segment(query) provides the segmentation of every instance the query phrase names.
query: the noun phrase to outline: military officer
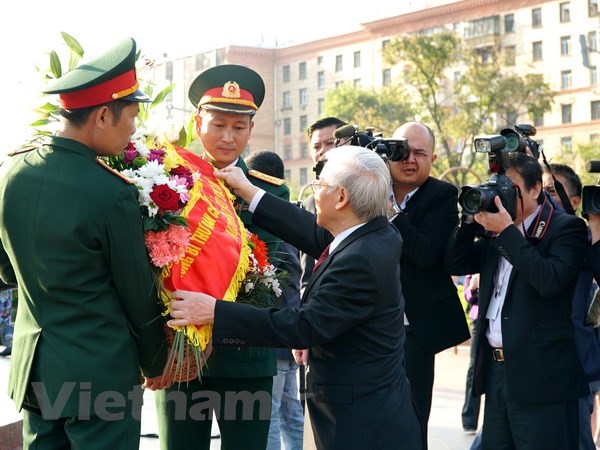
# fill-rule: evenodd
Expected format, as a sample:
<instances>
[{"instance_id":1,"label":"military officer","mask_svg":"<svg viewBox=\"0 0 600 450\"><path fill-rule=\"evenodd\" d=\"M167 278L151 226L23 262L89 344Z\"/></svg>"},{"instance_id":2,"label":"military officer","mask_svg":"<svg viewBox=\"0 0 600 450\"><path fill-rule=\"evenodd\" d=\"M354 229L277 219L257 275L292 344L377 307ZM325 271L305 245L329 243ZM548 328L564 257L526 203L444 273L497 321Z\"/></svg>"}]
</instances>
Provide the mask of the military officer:
<instances>
[{"instance_id":1,"label":"military officer","mask_svg":"<svg viewBox=\"0 0 600 450\"><path fill-rule=\"evenodd\" d=\"M188 411L210 399L219 399L221 408L215 408L215 416L219 424L222 446L227 449L264 450L267 444L270 421L271 394L273 377L276 373L276 359L273 349L257 348L218 348L213 351L202 374L202 380L174 385L169 389L155 393L159 421L159 437L162 450L210 449L211 427L211 414L196 416ZM281 179L248 169L241 155L247 145L254 125L253 118L263 100L265 93L265 85L259 74L247 67L236 65L219 65L202 72L193 82L189 91L189 98L197 109L196 124L204 152L203 157L218 169L230 166L240 167L253 184L284 199L289 200L289 189ZM266 242L270 256L275 254L281 241L266 231L253 225L247 204L240 197L236 201L237 212L247 229ZM178 410L179 403L171 400L176 398L177 391L185 393L188 412L183 418ZM237 403L231 399L241 399Z\"/></svg>"},{"instance_id":2,"label":"military officer","mask_svg":"<svg viewBox=\"0 0 600 450\"><path fill-rule=\"evenodd\" d=\"M135 131L134 121L139 111L139 103L150 100L138 88L135 69L136 44L128 37L103 55L80 66L48 85L45 93L60 94L63 129L49 138L42 147L12 153L0 169L0 278L6 283L18 285L19 297L8 391L19 410L23 409L23 448L133 449L139 446L141 402L140 376L160 377L167 356L160 307L145 246L136 187L100 162L97 156L120 154Z\"/></svg>"}]
</instances>

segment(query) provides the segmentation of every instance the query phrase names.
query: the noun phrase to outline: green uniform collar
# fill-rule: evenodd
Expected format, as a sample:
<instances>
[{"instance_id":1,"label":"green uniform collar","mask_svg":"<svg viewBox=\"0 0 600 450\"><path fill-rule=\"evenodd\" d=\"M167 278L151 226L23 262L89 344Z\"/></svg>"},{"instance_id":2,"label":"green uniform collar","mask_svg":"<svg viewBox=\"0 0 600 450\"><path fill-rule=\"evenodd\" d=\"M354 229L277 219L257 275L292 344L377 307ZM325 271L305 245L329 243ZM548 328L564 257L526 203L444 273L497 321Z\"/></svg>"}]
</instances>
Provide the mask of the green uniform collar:
<instances>
[{"instance_id":1,"label":"green uniform collar","mask_svg":"<svg viewBox=\"0 0 600 450\"><path fill-rule=\"evenodd\" d=\"M45 139L45 145L50 146L63 148L81 155L82 156L92 159L94 159L98 156L91 148L84 144L75 140L58 136L50 136Z\"/></svg>"}]
</instances>

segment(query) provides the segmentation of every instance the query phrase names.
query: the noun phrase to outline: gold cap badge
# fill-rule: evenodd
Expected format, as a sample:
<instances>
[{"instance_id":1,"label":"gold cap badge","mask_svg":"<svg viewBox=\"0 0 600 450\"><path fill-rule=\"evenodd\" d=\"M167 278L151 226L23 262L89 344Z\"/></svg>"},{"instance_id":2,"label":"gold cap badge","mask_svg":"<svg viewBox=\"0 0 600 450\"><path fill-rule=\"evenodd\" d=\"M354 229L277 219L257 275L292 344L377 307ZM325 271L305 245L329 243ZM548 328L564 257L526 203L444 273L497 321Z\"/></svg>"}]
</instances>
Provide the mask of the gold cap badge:
<instances>
[{"instance_id":1,"label":"gold cap badge","mask_svg":"<svg viewBox=\"0 0 600 450\"><path fill-rule=\"evenodd\" d=\"M240 98L241 96L240 88L238 84L234 81L228 81L228 82L224 84L222 92L222 97L227 98Z\"/></svg>"}]
</instances>

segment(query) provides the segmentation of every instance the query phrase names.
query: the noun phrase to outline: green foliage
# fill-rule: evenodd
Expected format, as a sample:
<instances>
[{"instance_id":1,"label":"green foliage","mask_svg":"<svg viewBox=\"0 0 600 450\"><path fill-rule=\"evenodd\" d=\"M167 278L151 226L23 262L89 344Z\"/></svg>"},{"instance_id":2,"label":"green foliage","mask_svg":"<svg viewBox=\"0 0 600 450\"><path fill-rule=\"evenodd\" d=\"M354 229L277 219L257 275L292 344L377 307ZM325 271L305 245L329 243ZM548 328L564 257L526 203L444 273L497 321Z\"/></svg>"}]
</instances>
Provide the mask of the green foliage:
<instances>
[{"instance_id":1,"label":"green foliage","mask_svg":"<svg viewBox=\"0 0 600 450\"><path fill-rule=\"evenodd\" d=\"M585 168L585 163L590 160L598 160L600 153L600 142L594 142L585 144L575 143L572 151L562 153L554 156L551 162L566 164L573 168L580 178L583 185L594 185L598 184L600 178L600 174L587 172Z\"/></svg>"},{"instance_id":2,"label":"green foliage","mask_svg":"<svg viewBox=\"0 0 600 450\"><path fill-rule=\"evenodd\" d=\"M502 49L498 43L484 49L467 48L454 33L443 32L430 35L407 35L394 40L384 49L384 58L389 65L401 65L403 70L398 86L411 94L414 109L417 117L432 127L436 135L438 150L442 150L442 158L437 161L436 166L443 171L451 167L464 166L475 169L478 174L488 163L476 155L472 146L473 139L476 135L495 133L498 120L501 116L525 114L532 118L550 110L554 94L541 75L529 72L528 67L508 67L502 55ZM451 79L447 74L452 74L455 79Z\"/></svg>"},{"instance_id":3,"label":"green foliage","mask_svg":"<svg viewBox=\"0 0 600 450\"><path fill-rule=\"evenodd\" d=\"M387 87L377 90L361 90L347 84L343 84L328 92L325 98L325 115L338 117L346 122L356 124L363 130L367 127L374 127L377 132L381 131L385 137L391 135L397 127L413 117L408 98L402 90L396 87Z\"/></svg>"}]
</instances>

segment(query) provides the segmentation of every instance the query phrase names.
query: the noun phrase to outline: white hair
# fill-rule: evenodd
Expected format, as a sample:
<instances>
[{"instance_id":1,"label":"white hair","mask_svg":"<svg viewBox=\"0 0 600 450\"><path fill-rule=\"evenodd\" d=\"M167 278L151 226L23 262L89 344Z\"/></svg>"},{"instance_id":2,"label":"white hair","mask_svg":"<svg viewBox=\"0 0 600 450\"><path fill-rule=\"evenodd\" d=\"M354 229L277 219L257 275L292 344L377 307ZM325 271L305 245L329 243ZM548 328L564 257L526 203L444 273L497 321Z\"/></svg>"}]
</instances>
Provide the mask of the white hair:
<instances>
[{"instance_id":1,"label":"white hair","mask_svg":"<svg viewBox=\"0 0 600 450\"><path fill-rule=\"evenodd\" d=\"M342 146L328 151L326 155L327 162L320 177L332 186L339 186L344 188L348 191L350 205L358 218L367 221L380 216L385 216L389 207L390 188L391 180L389 170L387 166L380 156L373 151L357 146Z\"/></svg>"}]
</instances>

